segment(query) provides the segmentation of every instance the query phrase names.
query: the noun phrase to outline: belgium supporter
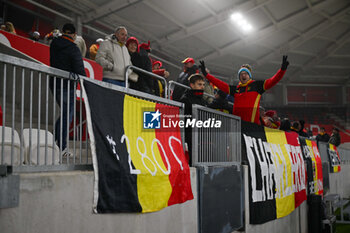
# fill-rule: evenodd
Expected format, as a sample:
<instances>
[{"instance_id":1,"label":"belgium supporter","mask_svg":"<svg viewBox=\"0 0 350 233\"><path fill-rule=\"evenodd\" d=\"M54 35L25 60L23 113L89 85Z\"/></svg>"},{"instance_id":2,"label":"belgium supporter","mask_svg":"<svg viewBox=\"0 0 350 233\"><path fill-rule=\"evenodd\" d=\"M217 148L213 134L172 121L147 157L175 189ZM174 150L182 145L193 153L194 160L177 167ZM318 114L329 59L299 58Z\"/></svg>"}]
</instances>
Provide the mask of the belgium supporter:
<instances>
[{"instance_id":1,"label":"belgium supporter","mask_svg":"<svg viewBox=\"0 0 350 233\"><path fill-rule=\"evenodd\" d=\"M184 85L189 86L189 82L188 79L192 74L199 73L198 67L195 63L194 59L190 57L187 57L182 61L183 65L183 69L184 69L182 73L181 72L177 80L177 82L178 82ZM175 86L172 96L172 99L176 101L179 101L182 96L186 90L187 89L179 86Z\"/></svg>"},{"instance_id":2,"label":"belgium supporter","mask_svg":"<svg viewBox=\"0 0 350 233\"><path fill-rule=\"evenodd\" d=\"M271 88L277 84L281 80L284 75L289 64L287 60L287 56L283 56L283 59L281 67L274 76L264 81L260 80L253 80L251 72L252 71L250 65L242 65L238 72L238 77L240 81L237 86L230 86L226 83L222 81L207 73L204 61L200 61L201 65L201 69L204 76L211 82L220 89L226 93L233 95L235 100L233 110L233 114L241 117L242 120L255 123L260 125L259 115L260 117L259 108L261 95L267 90Z\"/></svg>"},{"instance_id":3,"label":"belgium supporter","mask_svg":"<svg viewBox=\"0 0 350 233\"><path fill-rule=\"evenodd\" d=\"M153 73L163 77L167 79L169 77L170 73L162 67L162 62L158 61L154 61L152 64L152 71ZM165 82L164 84L161 80L157 80L157 82L159 90L159 95L160 97L164 97L164 90Z\"/></svg>"}]
</instances>

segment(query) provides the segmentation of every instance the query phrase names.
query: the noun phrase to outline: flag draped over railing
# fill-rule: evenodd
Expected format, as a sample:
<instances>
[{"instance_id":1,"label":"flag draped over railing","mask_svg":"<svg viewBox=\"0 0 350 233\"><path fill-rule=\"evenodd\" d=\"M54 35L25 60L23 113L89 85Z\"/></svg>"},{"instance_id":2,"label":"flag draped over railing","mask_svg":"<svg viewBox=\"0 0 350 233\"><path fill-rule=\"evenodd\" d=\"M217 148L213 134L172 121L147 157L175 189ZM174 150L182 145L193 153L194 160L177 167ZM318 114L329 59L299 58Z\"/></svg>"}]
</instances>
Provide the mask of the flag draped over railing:
<instances>
[{"instance_id":1,"label":"flag draped over railing","mask_svg":"<svg viewBox=\"0 0 350 233\"><path fill-rule=\"evenodd\" d=\"M189 166L184 153L181 139L180 128L172 126L166 129L159 127L145 127L147 122L160 121L160 113L172 117L174 121L179 117L179 108L160 104L136 98L108 88L100 86L85 80L83 84L84 99L86 99L87 118L91 143L95 175L94 196L94 211L100 213L125 212L153 212L174 204L182 203L193 198L191 186ZM146 117L145 112L149 113Z\"/></svg>"}]
</instances>

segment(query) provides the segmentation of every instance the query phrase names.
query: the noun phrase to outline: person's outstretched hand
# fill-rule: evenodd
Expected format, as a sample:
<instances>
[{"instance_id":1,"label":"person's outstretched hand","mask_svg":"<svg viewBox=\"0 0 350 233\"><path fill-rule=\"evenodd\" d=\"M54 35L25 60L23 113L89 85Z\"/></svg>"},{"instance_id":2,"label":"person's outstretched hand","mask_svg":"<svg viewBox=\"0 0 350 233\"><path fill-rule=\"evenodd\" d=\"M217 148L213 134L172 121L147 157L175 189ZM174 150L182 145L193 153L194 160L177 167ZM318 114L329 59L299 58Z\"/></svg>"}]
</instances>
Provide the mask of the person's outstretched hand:
<instances>
[{"instance_id":1,"label":"person's outstretched hand","mask_svg":"<svg viewBox=\"0 0 350 233\"><path fill-rule=\"evenodd\" d=\"M208 73L207 73L205 64L204 60L200 60L199 63L200 61L200 67L202 74L206 77Z\"/></svg>"},{"instance_id":2,"label":"person's outstretched hand","mask_svg":"<svg viewBox=\"0 0 350 233\"><path fill-rule=\"evenodd\" d=\"M287 60L288 56L286 55L284 55L283 58L281 68L282 70L286 70L289 64L289 61Z\"/></svg>"}]
</instances>

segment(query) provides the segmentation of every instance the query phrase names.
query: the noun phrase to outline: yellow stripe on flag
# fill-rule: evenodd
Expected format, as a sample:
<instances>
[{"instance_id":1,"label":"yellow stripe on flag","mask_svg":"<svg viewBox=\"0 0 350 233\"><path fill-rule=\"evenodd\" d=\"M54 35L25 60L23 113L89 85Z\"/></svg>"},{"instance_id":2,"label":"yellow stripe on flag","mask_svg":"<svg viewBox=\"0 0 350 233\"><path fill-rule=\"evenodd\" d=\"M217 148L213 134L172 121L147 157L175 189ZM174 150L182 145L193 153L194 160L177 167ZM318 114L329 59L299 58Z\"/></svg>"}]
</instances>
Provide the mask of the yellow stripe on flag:
<instances>
[{"instance_id":1,"label":"yellow stripe on flag","mask_svg":"<svg viewBox=\"0 0 350 233\"><path fill-rule=\"evenodd\" d=\"M292 212L295 208L295 196L293 192L292 186L293 182L292 177L292 166L291 159L285 147L285 144L288 144L285 134L283 131L273 129L265 127L265 131L267 142L271 145L273 153L275 154L274 159L276 170L276 195L276 214L277 218L280 218L286 216Z\"/></svg>"},{"instance_id":2,"label":"yellow stripe on flag","mask_svg":"<svg viewBox=\"0 0 350 233\"><path fill-rule=\"evenodd\" d=\"M316 156L313 150L313 148L312 141L310 140L305 140L307 145L309 148L312 155L311 154L312 164L313 168L315 169L313 181L314 181L314 188L316 192L315 193L316 195L320 194L319 191L318 182L317 182L319 178L318 177L318 170L316 158L315 158Z\"/></svg>"},{"instance_id":3,"label":"yellow stripe on flag","mask_svg":"<svg viewBox=\"0 0 350 233\"><path fill-rule=\"evenodd\" d=\"M132 97L126 95L124 101L124 131L130 142L130 156L136 169L140 170L142 172L137 177L137 190L140 203L142 207L142 212L147 212L156 211L168 206L168 201L172 192L172 188L169 180L169 176L164 174L163 171L167 171L160 154L157 143L154 143L153 150L156 161L154 159L152 153L152 141L156 138L155 129L143 129L143 111L155 111L156 104ZM158 167L157 162L162 169L162 170Z\"/></svg>"},{"instance_id":4,"label":"yellow stripe on flag","mask_svg":"<svg viewBox=\"0 0 350 233\"><path fill-rule=\"evenodd\" d=\"M339 166L337 165L335 166L333 166L333 172L335 173L339 172ZM335 148L336 147L332 144L329 144L329 146L330 150L335 151L336 151ZM332 164L329 165L332 166Z\"/></svg>"}]
</instances>

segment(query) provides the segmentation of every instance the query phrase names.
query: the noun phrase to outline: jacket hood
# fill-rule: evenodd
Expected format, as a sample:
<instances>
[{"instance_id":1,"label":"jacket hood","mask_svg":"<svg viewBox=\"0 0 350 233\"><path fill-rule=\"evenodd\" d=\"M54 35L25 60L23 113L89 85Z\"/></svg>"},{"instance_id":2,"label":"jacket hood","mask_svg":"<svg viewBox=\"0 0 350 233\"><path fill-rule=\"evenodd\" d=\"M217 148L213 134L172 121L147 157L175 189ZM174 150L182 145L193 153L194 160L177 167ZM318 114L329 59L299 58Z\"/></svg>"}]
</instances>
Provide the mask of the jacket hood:
<instances>
[{"instance_id":1,"label":"jacket hood","mask_svg":"<svg viewBox=\"0 0 350 233\"><path fill-rule=\"evenodd\" d=\"M111 35L107 35L105 38L105 40L106 40L110 41L114 43L118 43L118 41L114 34L109 34Z\"/></svg>"},{"instance_id":2,"label":"jacket hood","mask_svg":"<svg viewBox=\"0 0 350 233\"><path fill-rule=\"evenodd\" d=\"M51 45L53 44L59 49L64 49L71 46L76 46L76 45L71 37L65 36L61 36L57 38L54 38Z\"/></svg>"}]
</instances>

